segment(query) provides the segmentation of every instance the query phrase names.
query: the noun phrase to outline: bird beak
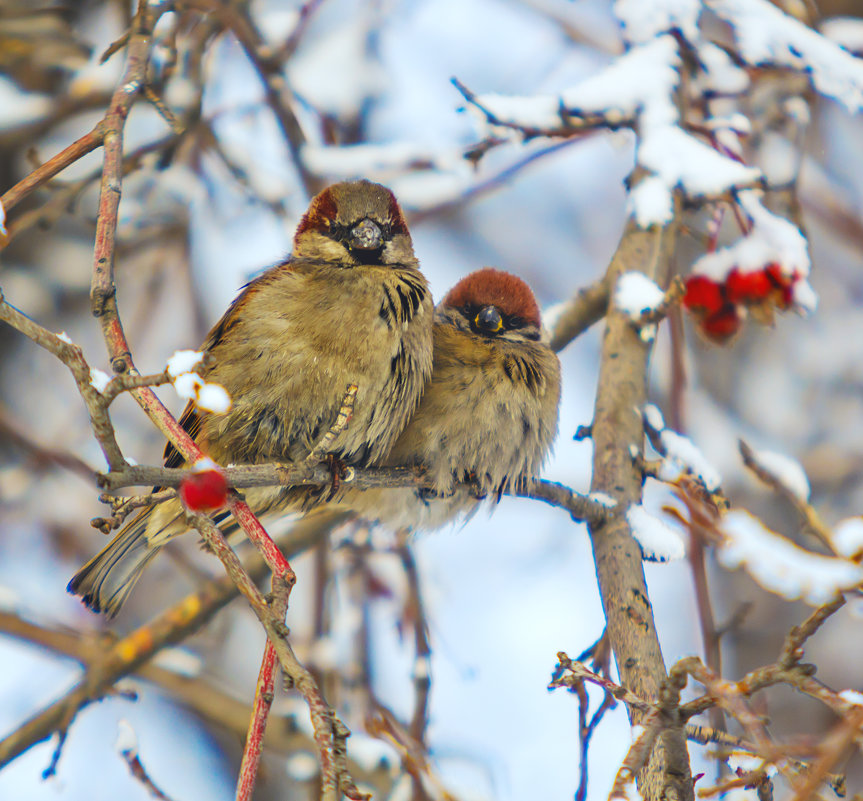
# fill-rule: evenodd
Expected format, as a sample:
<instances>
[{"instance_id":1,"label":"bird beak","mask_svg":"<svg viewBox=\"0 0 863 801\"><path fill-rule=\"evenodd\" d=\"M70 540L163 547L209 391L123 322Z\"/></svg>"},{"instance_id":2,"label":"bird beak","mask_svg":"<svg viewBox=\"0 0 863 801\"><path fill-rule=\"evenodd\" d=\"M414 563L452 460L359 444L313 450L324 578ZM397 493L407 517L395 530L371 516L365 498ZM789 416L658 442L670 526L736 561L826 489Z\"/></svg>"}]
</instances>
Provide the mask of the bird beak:
<instances>
[{"instance_id":1,"label":"bird beak","mask_svg":"<svg viewBox=\"0 0 863 801\"><path fill-rule=\"evenodd\" d=\"M372 221L366 218L351 229L349 245L352 249L369 250L375 250L381 247L383 239L383 235L379 226Z\"/></svg>"},{"instance_id":2,"label":"bird beak","mask_svg":"<svg viewBox=\"0 0 863 801\"><path fill-rule=\"evenodd\" d=\"M474 323L476 327L483 331L490 333L498 333L503 327L503 322L500 313L496 307L490 305L482 308L475 318Z\"/></svg>"}]
</instances>

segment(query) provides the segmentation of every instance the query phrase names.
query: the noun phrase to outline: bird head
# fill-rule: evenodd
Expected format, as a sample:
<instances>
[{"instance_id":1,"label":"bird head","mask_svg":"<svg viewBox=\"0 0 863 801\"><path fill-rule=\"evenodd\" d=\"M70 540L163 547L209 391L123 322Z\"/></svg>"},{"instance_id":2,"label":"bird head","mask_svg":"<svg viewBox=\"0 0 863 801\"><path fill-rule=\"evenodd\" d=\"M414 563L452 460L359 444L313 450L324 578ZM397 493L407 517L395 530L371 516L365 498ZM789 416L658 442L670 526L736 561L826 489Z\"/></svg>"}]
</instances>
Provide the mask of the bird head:
<instances>
[{"instance_id":1,"label":"bird head","mask_svg":"<svg viewBox=\"0 0 863 801\"><path fill-rule=\"evenodd\" d=\"M365 180L334 184L317 195L299 224L294 241L293 256L337 263L342 266L381 265L415 263L411 240L403 214L392 192L384 186Z\"/></svg>"},{"instance_id":2,"label":"bird head","mask_svg":"<svg viewBox=\"0 0 863 801\"><path fill-rule=\"evenodd\" d=\"M444 298L440 305L441 310L446 319L460 328L486 338L514 341L538 341L541 337L541 323L539 307L529 286L519 278L509 273L491 268L484 268L470 274L457 283Z\"/></svg>"}]
</instances>

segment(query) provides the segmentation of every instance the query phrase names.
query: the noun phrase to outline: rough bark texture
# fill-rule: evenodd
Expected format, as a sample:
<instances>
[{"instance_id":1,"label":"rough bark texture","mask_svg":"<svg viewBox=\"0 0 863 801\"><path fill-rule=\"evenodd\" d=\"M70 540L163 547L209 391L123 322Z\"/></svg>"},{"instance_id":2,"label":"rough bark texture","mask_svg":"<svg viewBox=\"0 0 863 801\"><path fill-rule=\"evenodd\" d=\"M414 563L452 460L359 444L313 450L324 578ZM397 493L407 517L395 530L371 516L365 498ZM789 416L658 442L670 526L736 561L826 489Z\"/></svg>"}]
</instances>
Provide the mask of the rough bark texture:
<instances>
[{"instance_id":1,"label":"rough bark texture","mask_svg":"<svg viewBox=\"0 0 863 801\"><path fill-rule=\"evenodd\" d=\"M590 530L598 579L610 638L622 684L645 700L657 701L666 673L644 577L640 548L633 538L624 514L630 505L641 501L642 476L631 454L631 445L641 454L644 436L640 410L646 402L647 367L651 348L627 317L610 305L602 347L601 364L592 432L595 450L592 491L608 493L618 501L617 514L605 524L591 525ZM694 798L684 729L679 727L663 731L638 782L645 800L672 799L687 801ZM676 236L672 226L643 232L630 222L609 268L609 287L613 287L620 273L639 270L661 284L666 284ZM641 717L635 712L632 722L637 724Z\"/></svg>"}]
</instances>

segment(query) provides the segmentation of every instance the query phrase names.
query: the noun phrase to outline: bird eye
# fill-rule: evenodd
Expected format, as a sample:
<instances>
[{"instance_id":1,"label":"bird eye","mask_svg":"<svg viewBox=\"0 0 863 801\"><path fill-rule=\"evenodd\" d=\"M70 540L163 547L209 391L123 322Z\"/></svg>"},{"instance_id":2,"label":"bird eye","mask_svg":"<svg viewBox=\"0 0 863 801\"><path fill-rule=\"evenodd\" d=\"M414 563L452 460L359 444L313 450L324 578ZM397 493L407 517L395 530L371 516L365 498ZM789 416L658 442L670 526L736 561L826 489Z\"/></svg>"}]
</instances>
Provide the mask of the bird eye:
<instances>
[{"instance_id":1,"label":"bird eye","mask_svg":"<svg viewBox=\"0 0 863 801\"><path fill-rule=\"evenodd\" d=\"M492 306L485 306L479 311L474 319L474 325L480 331L486 333L496 333L502 330L503 326L503 321L500 313L496 307Z\"/></svg>"}]
</instances>

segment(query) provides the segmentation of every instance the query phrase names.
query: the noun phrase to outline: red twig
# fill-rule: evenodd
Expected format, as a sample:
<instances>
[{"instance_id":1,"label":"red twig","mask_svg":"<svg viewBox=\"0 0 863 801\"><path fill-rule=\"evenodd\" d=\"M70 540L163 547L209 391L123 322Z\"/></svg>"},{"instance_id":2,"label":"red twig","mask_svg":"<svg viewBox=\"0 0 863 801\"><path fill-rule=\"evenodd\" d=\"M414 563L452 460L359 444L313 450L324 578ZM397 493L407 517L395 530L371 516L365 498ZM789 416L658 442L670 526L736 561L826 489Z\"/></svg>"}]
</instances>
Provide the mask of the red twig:
<instances>
[{"instance_id":1,"label":"red twig","mask_svg":"<svg viewBox=\"0 0 863 801\"><path fill-rule=\"evenodd\" d=\"M273 573L274 578L279 576L279 580L285 582L289 588L295 583L296 577L290 564L269 536L247 504L236 495L229 500L229 508L246 535L262 555Z\"/></svg>"},{"instance_id":2,"label":"red twig","mask_svg":"<svg viewBox=\"0 0 863 801\"><path fill-rule=\"evenodd\" d=\"M262 751L263 739L271 706L274 699L274 678L276 662L275 650L269 640L266 644L256 686L254 707L250 722L237 785L236 801L251 801Z\"/></svg>"},{"instance_id":3,"label":"red twig","mask_svg":"<svg viewBox=\"0 0 863 801\"><path fill-rule=\"evenodd\" d=\"M274 675L277 656L273 643L268 639L266 643L256 686L255 699L239 775L236 796L236 801L251 801L256 782L268 717L274 697ZM259 550L273 572L272 587L273 595L272 599L273 611L280 621L284 620L291 590L297 579L289 562L270 538L246 503L235 498L229 504L236 519Z\"/></svg>"}]
</instances>

